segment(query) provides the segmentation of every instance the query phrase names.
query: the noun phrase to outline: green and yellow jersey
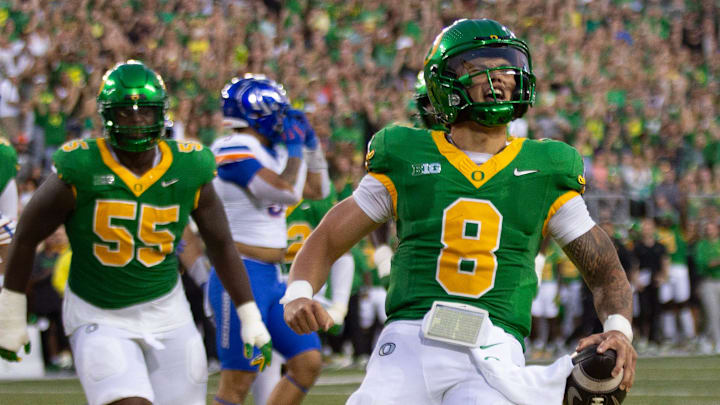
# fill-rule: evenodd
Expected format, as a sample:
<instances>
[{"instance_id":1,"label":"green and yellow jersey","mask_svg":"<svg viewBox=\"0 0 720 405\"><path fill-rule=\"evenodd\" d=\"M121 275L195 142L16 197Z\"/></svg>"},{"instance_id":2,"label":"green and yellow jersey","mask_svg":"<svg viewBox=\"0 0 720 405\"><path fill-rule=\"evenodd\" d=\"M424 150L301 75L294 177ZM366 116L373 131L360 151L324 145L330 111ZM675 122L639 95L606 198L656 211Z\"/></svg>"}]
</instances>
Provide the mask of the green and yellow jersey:
<instances>
[{"instance_id":1,"label":"green and yellow jersey","mask_svg":"<svg viewBox=\"0 0 720 405\"><path fill-rule=\"evenodd\" d=\"M370 142L366 162L368 173L382 183L391 195L397 226L398 248L393 257L389 291L386 305L389 321L422 318L436 300L455 301L487 309L494 323L521 340L529 333L531 320L530 307L537 288L534 260L550 219L561 206L584 191L583 162L578 152L565 143L549 140L510 139L506 147L483 164L477 165L468 156L447 140L444 132L391 126L378 132Z\"/></svg>"},{"instance_id":2,"label":"green and yellow jersey","mask_svg":"<svg viewBox=\"0 0 720 405\"><path fill-rule=\"evenodd\" d=\"M670 257L671 263L687 265L687 258L688 254L686 241L679 227L677 226L673 226L669 228L662 227L657 229L658 238L658 242L662 244L666 249Z\"/></svg>"},{"instance_id":3,"label":"green and yellow jersey","mask_svg":"<svg viewBox=\"0 0 720 405\"><path fill-rule=\"evenodd\" d=\"M286 218L288 238L287 249L285 256L285 262L289 267L298 252L311 233L317 226L325 215L338 201L337 194L331 185L329 195L325 198L321 200L311 200L303 199L295 205L290 207L286 211Z\"/></svg>"},{"instance_id":4,"label":"green and yellow jersey","mask_svg":"<svg viewBox=\"0 0 720 405\"><path fill-rule=\"evenodd\" d=\"M16 176L18 169L18 159L16 151L10 143L4 138L0 137L0 195L4 190L8 183Z\"/></svg>"},{"instance_id":5,"label":"green and yellow jersey","mask_svg":"<svg viewBox=\"0 0 720 405\"><path fill-rule=\"evenodd\" d=\"M73 252L68 283L71 290L85 301L103 309L116 309L150 301L171 291L178 279L176 248L180 241L190 213L197 207L201 187L212 180L215 174L214 158L211 152L198 143L163 140L158 145L161 156L158 164L139 178L116 160L106 139L72 140L58 149L53 156L58 177L71 186L76 199L75 208L65 223L66 229Z\"/></svg>"}]
</instances>

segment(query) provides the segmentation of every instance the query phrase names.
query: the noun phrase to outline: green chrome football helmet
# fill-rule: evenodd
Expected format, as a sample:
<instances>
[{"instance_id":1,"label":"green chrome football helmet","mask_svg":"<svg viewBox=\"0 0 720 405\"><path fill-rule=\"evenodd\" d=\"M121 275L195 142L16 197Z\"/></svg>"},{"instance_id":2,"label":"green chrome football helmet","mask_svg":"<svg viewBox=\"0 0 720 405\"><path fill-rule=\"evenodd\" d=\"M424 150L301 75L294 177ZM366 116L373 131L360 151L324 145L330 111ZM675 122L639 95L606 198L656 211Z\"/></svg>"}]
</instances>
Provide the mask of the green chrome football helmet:
<instances>
[{"instance_id":1,"label":"green chrome football helmet","mask_svg":"<svg viewBox=\"0 0 720 405\"><path fill-rule=\"evenodd\" d=\"M424 72L420 71L417 76L417 80L415 87L414 101L420 119L420 123L423 127L434 130L446 131L447 129L439 120L436 112L429 99L425 80L424 79Z\"/></svg>"},{"instance_id":2,"label":"green chrome football helmet","mask_svg":"<svg viewBox=\"0 0 720 405\"><path fill-rule=\"evenodd\" d=\"M152 149L165 134L165 114L168 108L168 97L165 86L161 76L138 61L129 60L124 63L119 63L114 67L106 72L97 99L99 112L102 118L106 134L112 146L125 151L138 152Z\"/></svg>"},{"instance_id":3,"label":"green chrome football helmet","mask_svg":"<svg viewBox=\"0 0 720 405\"><path fill-rule=\"evenodd\" d=\"M529 50L525 42L517 38L508 28L493 20L485 19L472 20L462 19L445 28L436 38L425 59L424 72L429 98L441 121L446 124L470 120L485 126L495 126L504 125L517 118L522 117L535 100L535 77L532 72L532 65ZM470 90L476 86L483 86L473 90L477 93L481 91L480 100L473 100Z\"/></svg>"}]
</instances>

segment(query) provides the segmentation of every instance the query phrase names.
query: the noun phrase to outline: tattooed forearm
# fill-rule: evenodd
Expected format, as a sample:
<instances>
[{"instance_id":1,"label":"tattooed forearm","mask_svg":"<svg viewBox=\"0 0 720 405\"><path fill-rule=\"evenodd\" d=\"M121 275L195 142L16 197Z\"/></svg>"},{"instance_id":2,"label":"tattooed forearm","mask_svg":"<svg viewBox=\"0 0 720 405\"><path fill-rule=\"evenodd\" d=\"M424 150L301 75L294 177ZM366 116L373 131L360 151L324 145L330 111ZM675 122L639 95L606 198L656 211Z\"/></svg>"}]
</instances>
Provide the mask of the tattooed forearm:
<instances>
[{"instance_id":1,"label":"tattooed forearm","mask_svg":"<svg viewBox=\"0 0 720 405\"><path fill-rule=\"evenodd\" d=\"M593 295L594 302L599 318L603 321L611 314L620 314L632 320L632 292L626 275L618 258L617 253L611 241L605 232L595 225L591 230L568 244L563 249L574 264L578 267Z\"/></svg>"}]
</instances>

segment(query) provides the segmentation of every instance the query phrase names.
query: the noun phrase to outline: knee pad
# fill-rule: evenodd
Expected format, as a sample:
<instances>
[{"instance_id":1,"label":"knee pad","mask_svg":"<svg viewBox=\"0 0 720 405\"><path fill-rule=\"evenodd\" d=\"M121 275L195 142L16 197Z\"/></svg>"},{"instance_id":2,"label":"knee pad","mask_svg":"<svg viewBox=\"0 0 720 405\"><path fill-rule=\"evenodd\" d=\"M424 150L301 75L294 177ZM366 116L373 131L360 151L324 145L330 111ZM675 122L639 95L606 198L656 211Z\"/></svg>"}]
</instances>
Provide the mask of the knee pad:
<instances>
[{"instance_id":1,"label":"knee pad","mask_svg":"<svg viewBox=\"0 0 720 405\"><path fill-rule=\"evenodd\" d=\"M82 355L82 366L86 375L94 381L99 381L125 372L127 368L127 363L121 347L115 339L101 336L97 336L87 340L81 347Z\"/></svg>"}]
</instances>

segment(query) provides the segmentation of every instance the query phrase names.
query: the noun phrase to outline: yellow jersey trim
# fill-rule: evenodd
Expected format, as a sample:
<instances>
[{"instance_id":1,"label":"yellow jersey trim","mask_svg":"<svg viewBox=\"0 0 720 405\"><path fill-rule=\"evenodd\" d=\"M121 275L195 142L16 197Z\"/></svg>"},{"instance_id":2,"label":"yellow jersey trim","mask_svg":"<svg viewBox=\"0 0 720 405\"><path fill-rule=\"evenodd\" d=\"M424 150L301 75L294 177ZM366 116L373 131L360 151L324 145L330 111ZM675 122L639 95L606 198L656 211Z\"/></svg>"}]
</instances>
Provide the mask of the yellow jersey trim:
<instances>
[{"instance_id":1,"label":"yellow jersey trim","mask_svg":"<svg viewBox=\"0 0 720 405\"><path fill-rule=\"evenodd\" d=\"M549 210L543 225L542 232L543 238L547 233L547 226L549 221L562 206L570 200L575 197L580 195L577 191L572 190L563 194L554 201Z\"/></svg>"},{"instance_id":2,"label":"yellow jersey trim","mask_svg":"<svg viewBox=\"0 0 720 405\"><path fill-rule=\"evenodd\" d=\"M393 182L388 176L381 174L370 172L369 175L381 182L388 191L392 199L393 205L393 213L394 217L397 217L397 201L398 197L396 188Z\"/></svg>"},{"instance_id":3,"label":"yellow jersey trim","mask_svg":"<svg viewBox=\"0 0 720 405\"><path fill-rule=\"evenodd\" d=\"M486 183L499 172L510 164L519 153L526 138L509 138L510 142L503 150L493 156L486 162L479 166L470 159L465 153L449 142L445 137L445 133L441 131L432 131L432 136L439 152L477 189Z\"/></svg>"},{"instance_id":4,"label":"yellow jersey trim","mask_svg":"<svg viewBox=\"0 0 720 405\"><path fill-rule=\"evenodd\" d=\"M201 195L202 186L196 191L195 195L194 200L193 210L197 209L199 204L200 195Z\"/></svg>"},{"instance_id":5,"label":"yellow jersey trim","mask_svg":"<svg viewBox=\"0 0 720 405\"><path fill-rule=\"evenodd\" d=\"M292 206L287 207L285 216L286 218L289 217L296 208L305 201L305 200L301 198L299 202Z\"/></svg>"},{"instance_id":6,"label":"yellow jersey trim","mask_svg":"<svg viewBox=\"0 0 720 405\"><path fill-rule=\"evenodd\" d=\"M98 138L97 143L103 163L111 169L127 186L134 195L138 197L148 189L164 175L170 167L173 161L173 156L170 148L165 141L160 141L158 144L162 157L158 165L152 168L140 177L138 177L125 167L120 164L112 155L108 147L104 138Z\"/></svg>"}]
</instances>

